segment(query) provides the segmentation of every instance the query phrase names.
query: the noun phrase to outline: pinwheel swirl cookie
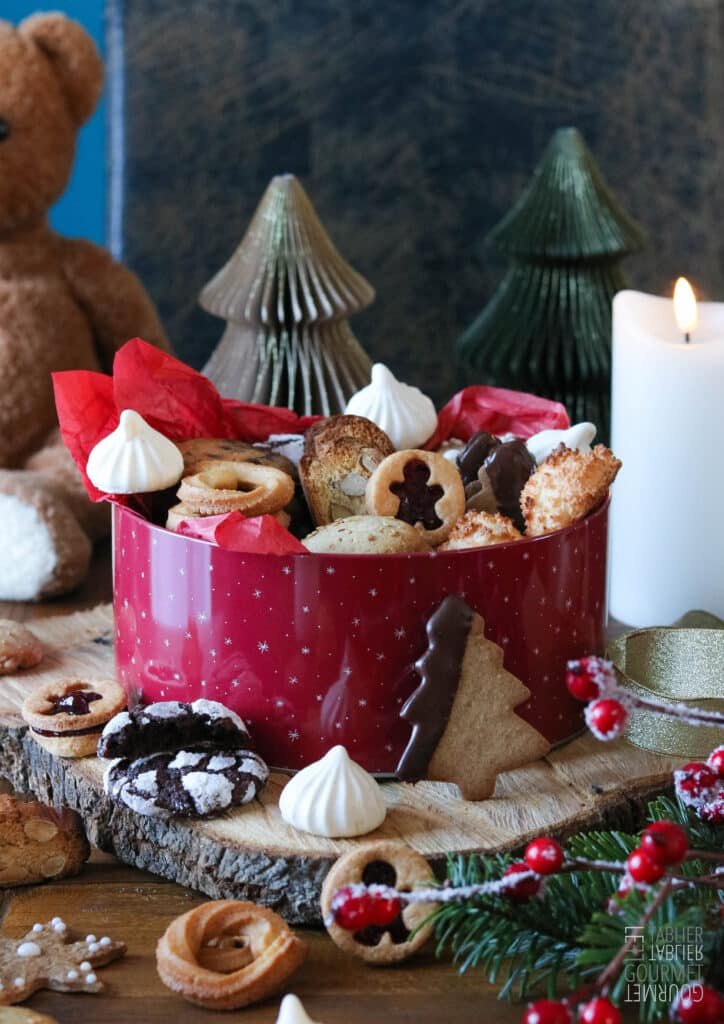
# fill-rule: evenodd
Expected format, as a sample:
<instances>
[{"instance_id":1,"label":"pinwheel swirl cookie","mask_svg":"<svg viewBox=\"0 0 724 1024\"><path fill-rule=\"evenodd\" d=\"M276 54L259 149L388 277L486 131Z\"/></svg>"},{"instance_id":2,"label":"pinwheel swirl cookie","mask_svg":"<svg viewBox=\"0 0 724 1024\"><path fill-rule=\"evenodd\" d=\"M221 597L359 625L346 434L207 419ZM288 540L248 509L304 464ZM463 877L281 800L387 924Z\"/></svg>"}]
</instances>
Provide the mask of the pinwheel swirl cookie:
<instances>
[{"instance_id":1,"label":"pinwheel swirl cookie","mask_svg":"<svg viewBox=\"0 0 724 1024\"><path fill-rule=\"evenodd\" d=\"M307 948L277 913L249 902L221 900L203 904L172 921L157 944L156 956L158 973L163 983L192 1003L214 1010L236 1009L262 1000L279 990L305 959Z\"/></svg>"}]
</instances>

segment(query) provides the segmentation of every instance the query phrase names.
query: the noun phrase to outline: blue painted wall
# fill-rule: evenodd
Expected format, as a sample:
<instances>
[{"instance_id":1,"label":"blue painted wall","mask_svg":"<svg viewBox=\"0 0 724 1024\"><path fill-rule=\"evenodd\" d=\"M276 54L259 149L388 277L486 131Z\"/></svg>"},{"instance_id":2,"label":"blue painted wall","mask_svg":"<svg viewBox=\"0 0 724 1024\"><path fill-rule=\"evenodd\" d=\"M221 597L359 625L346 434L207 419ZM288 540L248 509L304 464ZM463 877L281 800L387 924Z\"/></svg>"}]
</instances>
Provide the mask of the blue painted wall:
<instances>
[{"instance_id":1,"label":"blue painted wall","mask_svg":"<svg viewBox=\"0 0 724 1024\"><path fill-rule=\"evenodd\" d=\"M105 234L105 101L103 98L96 112L80 133L73 176L68 188L51 212L51 221L56 230L67 235L84 237L103 244ZM59 10L83 24L103 53L103 36L104 0L67 0L59 3L51 0L45 5L39 0L2 0L0 11L3 19L16 23L38 10Z\"/></svg>"}]
</instances>

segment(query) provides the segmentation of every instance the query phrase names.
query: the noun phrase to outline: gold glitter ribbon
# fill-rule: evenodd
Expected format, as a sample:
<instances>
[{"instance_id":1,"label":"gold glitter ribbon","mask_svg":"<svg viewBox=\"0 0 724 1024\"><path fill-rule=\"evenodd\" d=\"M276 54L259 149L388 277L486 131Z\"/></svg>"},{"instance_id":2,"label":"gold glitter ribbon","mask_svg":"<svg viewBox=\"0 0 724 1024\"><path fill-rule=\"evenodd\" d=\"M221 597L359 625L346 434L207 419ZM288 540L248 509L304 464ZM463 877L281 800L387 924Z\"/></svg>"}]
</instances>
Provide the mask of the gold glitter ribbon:
<instances>
[{"instance_id":1,"label":"gold glitter ribbon","mask_svg":"<svg viewBox=\"0 0 724 1024\"><path fill-rule=\"evenodd\" d=\"M642 629L628 632L610 643L607 654L622 675L619 684L634 696L664 703L679 703L707 711L724 712L724 622L707 612L688 612L675 626ZM657 753L690 759L705 759L713 749L724 742L724 729L719 726L694 726L679 718L656 714L645 709L631 708L625 735L635 745Z\"/></svg>"}]
</instances>

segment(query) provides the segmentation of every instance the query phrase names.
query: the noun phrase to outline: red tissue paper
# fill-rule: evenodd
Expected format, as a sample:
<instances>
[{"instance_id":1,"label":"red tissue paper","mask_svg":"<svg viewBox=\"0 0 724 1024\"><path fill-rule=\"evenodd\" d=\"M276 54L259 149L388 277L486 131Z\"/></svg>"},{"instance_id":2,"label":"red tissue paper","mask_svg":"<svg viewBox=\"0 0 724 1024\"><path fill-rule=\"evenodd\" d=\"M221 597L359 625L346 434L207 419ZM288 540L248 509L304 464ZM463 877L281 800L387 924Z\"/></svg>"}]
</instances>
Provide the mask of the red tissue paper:
<instances>
[{"instance_id":1,"label":"red tissue paper","mask_svg":"<svg viewBox=\"0 0 724 1024\"><path fill-rule=\"evenodd\" d=\"M557 402L522 392L486 386L469 386L457 393L439 412L437 429L424 448L434 450L444 441L454 437L466 442L476 431L485 431L498 436L510 433L525 439L540 431L548 429L567 429L570 425L570 420L564 406Z\"/></svg>"},{"instance_id":2,"label":"red tissue paper","mask_svg":"<svg viewBox=\"0 0 724 1024\"><path fill-rule=\"evenodd\" d=\"M185 520L180 523L176 532L185 536L205 540L225 549L243 553L255 553L281 555L300 553L308 554L303 544L299 541L271 515L264 515L252 518L246 518L237 510L227 514Z\"/></svg>"},{"instance_id":3,"label":"red tissue paper","mask_svg":"<svg viewBox=\"0 0 724 1024\"><path fill-rule=\"evenodd\" d=\"M210 380L172 356L137 338L128 342L116 353L112 377L88 371L62 371L53 374L56 407L61 431L65 443L83 475L86 488L95 501L108 496L93 487L84 472L91 449L118 426L120 412L128 408L136 411L153 427L175 442L199 437L214 438L232 438L251 442L265 440L271 433L301 433L319 417L301 417L290 410L246 403L222 398Z\"/></svg>"}]
</instances>

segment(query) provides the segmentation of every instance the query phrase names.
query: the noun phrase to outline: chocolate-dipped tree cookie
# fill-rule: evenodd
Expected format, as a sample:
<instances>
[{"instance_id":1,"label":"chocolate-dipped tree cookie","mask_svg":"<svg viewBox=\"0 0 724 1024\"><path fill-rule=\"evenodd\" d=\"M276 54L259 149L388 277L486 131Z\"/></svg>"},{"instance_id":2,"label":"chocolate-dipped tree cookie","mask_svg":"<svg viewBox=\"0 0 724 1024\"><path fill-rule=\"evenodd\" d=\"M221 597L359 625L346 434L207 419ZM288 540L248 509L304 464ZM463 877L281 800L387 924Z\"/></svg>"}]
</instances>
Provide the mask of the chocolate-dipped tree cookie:
<instances>
[{"instance_id":1,"label":"chocolate-dipped tree cookie","mask_svg":"<svg viewBox=\"0 0 724 1024\"><path fill-rule=\"evenodd\" d=\"M502 649L485 637L483 619L458 596L450 595L439 605L427 623L428 648L416 664L422 682L402 707L400 716L413 725L411 737L397 767L397 776L406 781L414 782L424 779L456 783L465 799L482 800L492 796L497 775L502 771L522 766L545 755L551 747L543 735L516 714L515 708L527 700L531 693L522 682L504 668Z\"/></svg>"}]
</instances>

